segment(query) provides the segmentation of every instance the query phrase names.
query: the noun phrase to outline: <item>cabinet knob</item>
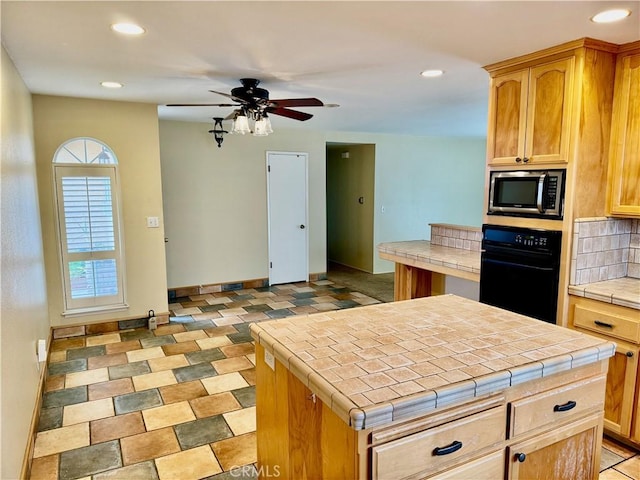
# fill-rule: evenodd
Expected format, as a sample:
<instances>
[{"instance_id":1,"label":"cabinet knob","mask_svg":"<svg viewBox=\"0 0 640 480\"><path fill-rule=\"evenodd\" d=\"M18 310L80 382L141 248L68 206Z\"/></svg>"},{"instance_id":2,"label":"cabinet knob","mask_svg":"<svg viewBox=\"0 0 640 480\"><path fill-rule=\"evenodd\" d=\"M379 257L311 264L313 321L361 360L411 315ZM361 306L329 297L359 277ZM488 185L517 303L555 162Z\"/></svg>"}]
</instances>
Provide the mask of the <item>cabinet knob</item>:
<instances>
[{"instance_id":1,"label":"cabinet knob","mask_svg":"<svg viewBox=\"0 0 640 480\"><path fill-rule=\"evenodd\" d=\"M627 351L625 355L629 358L632 358L634 355L635 354L631 351Z\"/></svg>"},{"instance_id":2,"label":"cabinet knob","mask_svg":"<svg viewBox=\"0 0 640 480\"><path fill-rule=\"evenodd\" d=\"M524 462L526 458L526 454L524 453L516 453L515 456L515 460L516 460L521 463Z\"/></svg>"},{"instance_id":3,"label":"cabinet knob","mask_svg":"<svg viewBox=\"0 0 640 480\"><path fill-rule=\"evenodd\" d=\"M529 158L528 157L524 157L523 160L524 163L528 163L529 162Z\"/></svg>"},{"instance_id":4,"label":"cabinet knob","mask_svg":"<svg viewBox=\"0 0 640 480\"><path fill-rule=\"evenodd\" d=\"M522 162L522 159L520 157L516 157L515 159L516 163L518 163Z\"/></svg>"}]
</instances>

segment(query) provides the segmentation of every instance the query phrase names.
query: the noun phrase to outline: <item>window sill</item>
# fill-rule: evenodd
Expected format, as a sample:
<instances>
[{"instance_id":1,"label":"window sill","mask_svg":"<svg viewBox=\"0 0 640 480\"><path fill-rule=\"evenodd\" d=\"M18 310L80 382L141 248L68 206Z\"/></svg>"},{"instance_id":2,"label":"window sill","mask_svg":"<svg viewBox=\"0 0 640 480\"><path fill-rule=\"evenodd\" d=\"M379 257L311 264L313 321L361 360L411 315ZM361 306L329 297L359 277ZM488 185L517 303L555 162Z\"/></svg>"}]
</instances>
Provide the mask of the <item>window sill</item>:
<instances>
[{"instance_id":1,"label":"window sill","mask_svg":"<svg viewBox=\"0 0 640 480\"><path fill-rule=\"evenodd\" d=\"M113 305L94 307L89 307L66 310L62 312L62 316L67 317L75 317L94 314L98 314L108 312L116 311L125 310L129 308L129 304L117 304Z\"/></svg>"}]
</instances>

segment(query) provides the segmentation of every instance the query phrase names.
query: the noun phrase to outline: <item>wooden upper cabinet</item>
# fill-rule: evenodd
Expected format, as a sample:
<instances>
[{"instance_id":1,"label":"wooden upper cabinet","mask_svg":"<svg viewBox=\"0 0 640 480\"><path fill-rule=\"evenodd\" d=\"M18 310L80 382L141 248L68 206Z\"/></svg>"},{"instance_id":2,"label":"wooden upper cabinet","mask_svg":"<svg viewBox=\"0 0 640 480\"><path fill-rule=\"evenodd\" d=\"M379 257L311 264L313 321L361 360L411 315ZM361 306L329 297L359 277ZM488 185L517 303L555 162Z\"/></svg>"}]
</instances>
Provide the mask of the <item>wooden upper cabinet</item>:
<instances>
[{"instance_id":1,"label":"wooden upper cabinet","mask_svg":"<svg viewBox=\"0 0 640 480\"><path fill-rule=\"evenodd\" d=\"M574 57L562 60L495 76L491 79L488 145L489 144L489 165L514 165L567 162L569 154L571 99L573 80Z\"/></svg>"},{"instance_id":2,"label":"wooden upper cabinet","mask_svg":"<svg viewBox=\"0 0 640 480\"><path fill-rule=\"evenodd\" d=\"M609 214L628 217L633 216L640 217L640 42L633 42L638 46L631 51L622 53L618 58L616 70L616 80L614 92L613 118L609 160L609 171L607 197Z\"/></svg>"}]
</instances>

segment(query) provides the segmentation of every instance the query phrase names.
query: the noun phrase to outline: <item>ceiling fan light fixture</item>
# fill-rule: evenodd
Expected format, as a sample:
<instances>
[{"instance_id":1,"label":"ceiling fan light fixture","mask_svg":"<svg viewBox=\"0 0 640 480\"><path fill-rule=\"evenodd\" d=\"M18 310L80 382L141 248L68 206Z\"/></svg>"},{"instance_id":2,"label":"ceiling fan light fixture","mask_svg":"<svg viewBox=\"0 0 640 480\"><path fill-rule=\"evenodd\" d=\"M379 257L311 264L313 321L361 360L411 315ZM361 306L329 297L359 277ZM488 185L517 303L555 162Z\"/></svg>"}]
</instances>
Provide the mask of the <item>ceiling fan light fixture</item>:
<instances>
[{"instance_id":1,"label":"ceiling fan light fixture","mask_svg":"<svg viewBox=\"0 0 640 480\"><path fill-rule=\"evenodd\" d=\"M251 132L247 116L240 111L234 120L232 127L231 134L241 134L243 135Z\"/></svg>"},{"instance_id":2,"label":"ceiling fan light fixture","mask_svg":"<svg viewBox=\"0 0 640 480\"><path fill-rule=\"evenodd\" d=\"M600 12L592 17L591 16L591 21L595 23L610 23L622 20L630 15L631 11L627 9L611 9Z\"/></svg>"},{"instance_id":3,"label":"ceiling fan light fixture","mask_svg":"<svg viewBox=\"0 0 640 480\"><path fill-rule=\"evenodd\" d=\"M260 118L255 122L253 136L266 136L273 132L270 121L269 117L265 115Z\"/></svg>"},{"instance_id":4,"label":"ceiling fan light fixture","mask_svg":"<svg viewBox=\"0 0 640 480\"><path fill-rule=\"evenodd\" d=\"M268 134L266 130L266 120L262 118L255 122L253 134L255 136L267 136Z\"/></svg>"},{"instance_id":5,"label":"ceiling fan light fixture","mask_svg":"<svg viewBox=\"0 0 640 480\"><path fill-rule=\"evenodd\" d=\"M127 35L143 35L146 31L144 28L136 24L130 23L117 23L111 25L111 29L116 32Z\"/></svg>"}]
</instances>

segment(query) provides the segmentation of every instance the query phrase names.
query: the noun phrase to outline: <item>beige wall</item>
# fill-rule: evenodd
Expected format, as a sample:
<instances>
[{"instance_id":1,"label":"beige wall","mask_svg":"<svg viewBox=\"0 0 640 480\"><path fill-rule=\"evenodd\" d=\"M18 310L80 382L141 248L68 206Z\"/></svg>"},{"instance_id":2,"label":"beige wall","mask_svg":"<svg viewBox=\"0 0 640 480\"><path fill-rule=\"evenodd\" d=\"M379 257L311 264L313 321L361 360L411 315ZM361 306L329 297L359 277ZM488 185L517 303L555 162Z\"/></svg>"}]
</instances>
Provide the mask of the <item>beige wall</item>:
<instances>
[{"instance_id":1,"label":"beige wall","mask_svg":"<svg viewBox=\"0 0 640 480\"><path fill-rule=\"evenodd\" d=\"M427 223L449 223L478 226L482 225L486 138L427 137L357 133L331 132L326 135L327 142L346 143L375 144L375 173L374 246L382 242L422 239L430 239L430 229ZM393 263L379 258L375 251L374 260L374 273L391 272L394 268Z\"/></svg>"},{"instance_id":2,"label":"beige wall","mask_svg":"<svg viewBox=\"0 0 640 480\"><path fill-rule=\"evenodd\" d=\"M374 256L378 254L374 247L373 231L374 223L375 149L375 145L332 145L327 147L327 226L328 260L369 272L373 272ZM348 158L343 158L343 153L348 154ZM364 203L358 202L361 196Z\"/></svg>"},{"instance_id":3,"label":"beige wall","mask_svg":"<svg viewBox=\"0 0 640 480\"><path fill-rule=\"evenodd\" d=\"M1 375L0 398L1 424L0 451L0 478L7 479L19 478L23 457L29 434L30 423L36 400L40 373L35 353L37 339L47 339L49 335L49 324L47 312L47 295L40 225L33 133L31 96L7 54L2 47L0 110L1 108L0 211L1 292L0 303L0 367Z\"/></svg>"},{"instance_id":4,"label":"beige wall","mask_svg":"<svg viewBox=\"0 0 640 480\"><path fill-rule=\"evenodd\" d=\"M268 252L266 166L266 151L305 152L309 154L308 170L309 220L309 268L311 273L326 272L325 169L325 147L324 136L321 132L289 131L274 126L275 133L267 137L239 136L225 136L222 147L218 148L208 131L213 127L208 124L171 121L160 121L160 145L162 164L163 192L166 228L168 281L169 287L180 287L222 283L268 277Z\"/></svg>"},{"instance_id":5,"label":"beige wall","mask_svg":"<svg viewBox=\"0 0 640 480\"><path fill-rule=\"evenodd\" d=\"M145 317L151 308L158 313L168 312L162 199L157 110L155 105L82 99L76 98L33 95L34 127L44 249L46 267L50 317L52 325L84 324L117 319ZM107 144L117 156L122 199L122 230L124 237L125 274L127 310L75 317L62 317L63 303L62 282L56 230L52 173L52 158L57 148L68 139L84 136L95 138ZM149 216L161 217L160 228L147 228L145 219Z\"/></svg>"},{"instance_id":6,"label":"beige wall","mask_svg":"<svg viewBox=\"0 0 640 480\"><path fill-rule=\"evenodd\" d=\"M429 222L454 223L479 226L482 221L486 138L436 138L358 133L302 131L275 127L276 132L268 137L225 136L222 147L218 148L208 132L213 127L209 124L160 120L160 142L165 220L166 224L168 284L169 288L268 278L266 181L265 172L266 150L309 152L309 205L310 273L326 272L326 143L364 144L375 145L375 190L373 194L373 273L393 271L393 263L379 259L375 247L379 242L429 238Z\"/></svg>"}]
</instances>

